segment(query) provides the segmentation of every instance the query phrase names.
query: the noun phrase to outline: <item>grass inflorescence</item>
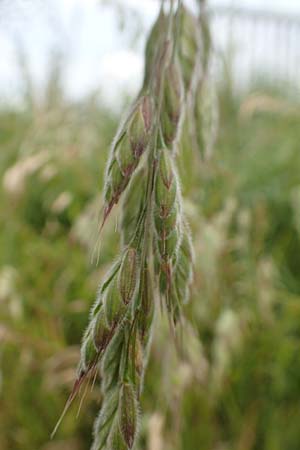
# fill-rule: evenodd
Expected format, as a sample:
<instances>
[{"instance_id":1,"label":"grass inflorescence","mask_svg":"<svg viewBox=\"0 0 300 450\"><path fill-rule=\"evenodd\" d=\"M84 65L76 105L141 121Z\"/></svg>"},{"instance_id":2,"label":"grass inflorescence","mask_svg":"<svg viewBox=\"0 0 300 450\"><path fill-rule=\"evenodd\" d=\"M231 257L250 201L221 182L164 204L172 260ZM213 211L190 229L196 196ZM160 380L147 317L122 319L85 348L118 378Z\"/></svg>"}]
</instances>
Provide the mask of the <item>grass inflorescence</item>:
<instances>
[{"instance_id":1,"label":"grass inflorescence","mask_svg":"<svg viewBox=\"0 0 300 450\"><path fill-rule=\"evenodd\" d=\"M101 284L90 315L90 321L83 338L77 379L67 407L76 395L82 383L94 377L100 367L101 372L103 400L99 415L95 423L92 450L114 450L131 449L135 444L138 434L140 409L139 405L156 308L156 298L160 298L160 305L167 314L173 333L180 322L183 304L188 301L193 269L193 247L188 224L183 211L183 202L176 162L177 149L186 108L191 104L188 100L193 88L193 80L200 80L198 72L201 58L204 60L200 28L195 17L179 3L175 9L172 2L169 11L165 12L162 7L147 41L144 81L140 93L121 124L113 141L106 170L104 188L104 204L102 229L113 207L123 198L121 228L122 245L120 254Z\"/></svg>"}]
</instances>

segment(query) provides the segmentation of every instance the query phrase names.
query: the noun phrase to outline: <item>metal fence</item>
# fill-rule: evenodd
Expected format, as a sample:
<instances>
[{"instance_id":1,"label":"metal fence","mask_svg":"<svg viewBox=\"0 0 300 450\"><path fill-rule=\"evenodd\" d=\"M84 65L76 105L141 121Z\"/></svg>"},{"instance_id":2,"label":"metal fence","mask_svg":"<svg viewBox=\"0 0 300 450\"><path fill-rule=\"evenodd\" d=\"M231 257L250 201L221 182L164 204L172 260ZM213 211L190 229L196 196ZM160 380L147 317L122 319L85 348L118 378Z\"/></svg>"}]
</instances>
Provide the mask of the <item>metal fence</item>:
<instances>
[{"instance_id":1,"label":"metal fence","mask_svg":"<svg viewBox=\"0 0 300 450\"><path fill-rule=\"evenodd\" d=\"M293 86L300 95L300 17L235 8L218 8L210 10L210 17L218 63L223 62L231 67L233 80L238 87L246 86L260 80L275 83L283 83Z\"/></svg>"}]
</instances>

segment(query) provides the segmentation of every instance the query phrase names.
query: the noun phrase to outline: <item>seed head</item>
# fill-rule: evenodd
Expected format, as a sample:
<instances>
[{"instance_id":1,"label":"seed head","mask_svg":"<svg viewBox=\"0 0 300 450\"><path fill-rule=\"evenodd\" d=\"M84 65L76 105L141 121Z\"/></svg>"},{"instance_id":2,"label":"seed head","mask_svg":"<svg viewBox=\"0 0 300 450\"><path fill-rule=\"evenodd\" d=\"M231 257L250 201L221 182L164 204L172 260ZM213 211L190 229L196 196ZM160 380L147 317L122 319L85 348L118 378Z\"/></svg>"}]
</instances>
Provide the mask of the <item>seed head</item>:
<instances>
[{"instance_id":1,"label":"seed head","mask_svg":"<svg viewBox=\"0 0 300 450\"><path fill-rule=\"evenodd\" d=\"M194 69L196 48L194 22L181 6L176 15L171 7L169 16L165 15L162 8L158 19L151 32L146 49L146 63L144 84L137 99L121 124L112 145L106 171L104 193L105 203L102 227L112 208L125 192L121 225L122 239L122 253L102 283L90 316L90 324L82 343L79 382L84 381L85 372L101 363L101 386L103 397L101 412L95 423L92 450L130 450L135 446L138 424L138 400L141 393L155 310L154 296L156 292L153 275L159 278L160 292L166 303L168 316L175 324L180 316L182 303L186 299L192 272L192 250L188 233L183 227L181 195L173 152L179 135L180 123L183 114L184 84L188 86ZM147 159L141 156L148 151ZM183 67L184 82L180 62ZM182 19L181 28L177 26Z\"/></svg>"},{"instance_id":2,"label":"seed head","mask_svg":"<svg viewBox=\"0 0 300 450\"><path fill-rule=\"evenodd\" d=\"M119 405L119 424L122 435L125 442L127 446L131 449L134 443L137 431L137 415L138 417L137 403L134 389L132 384L128 382L124 382L121 387Z\"/></svg>"},{"instance_id":3,"label":"seed head","mask_svg":"<svg viewBox=\"0 0 300 450\"><path fill-rule=\"evenodd\" d=\"M138 267L138 257L137 250L132 247L128 247L124 253L118 277L118 288L122 299L125 305L129 304L133 297L136 290L137 285Z\"/></svg>"}]
</instances>

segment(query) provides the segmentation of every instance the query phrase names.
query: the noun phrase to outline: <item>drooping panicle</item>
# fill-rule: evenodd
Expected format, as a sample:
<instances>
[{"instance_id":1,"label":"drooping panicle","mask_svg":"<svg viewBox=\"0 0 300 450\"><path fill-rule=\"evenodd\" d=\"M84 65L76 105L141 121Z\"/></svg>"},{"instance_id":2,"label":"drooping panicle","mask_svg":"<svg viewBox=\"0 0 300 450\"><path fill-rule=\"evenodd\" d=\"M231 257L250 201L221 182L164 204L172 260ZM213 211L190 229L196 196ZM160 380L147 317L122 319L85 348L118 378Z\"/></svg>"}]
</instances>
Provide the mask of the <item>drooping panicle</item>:
<instances>
[{"instance_id":1,"label":"drooping panicle","mask_svg":"<svg viewBox=\"0 0 300 450\"><path fill-rule=\"evenodd\" d=\"M112 208L123 197L122 216L120 224L121 246L120 254L100 285L96 301L91 310L89 325L82 341L80 371L82 377L99 369L101 376L102 405L100 413L95 423L92 450L129 450L136 447L138 431L138 418L139 404L151 340L157 302L165 302L169 323L175 325L181 317L183 304L187 301L192 275L193 253L189 230L184 217L181 193L175 158L180 136L181 123L188 97L183 94L190 89L197 64L199 31L195 23L194 16L182 6L177 7L172 3L168 14L162 4L158 18L151 31L146 46L144 82L139 95L119 128L112 145L105 176L103 225Z\"/></svg>"}]
</instances>

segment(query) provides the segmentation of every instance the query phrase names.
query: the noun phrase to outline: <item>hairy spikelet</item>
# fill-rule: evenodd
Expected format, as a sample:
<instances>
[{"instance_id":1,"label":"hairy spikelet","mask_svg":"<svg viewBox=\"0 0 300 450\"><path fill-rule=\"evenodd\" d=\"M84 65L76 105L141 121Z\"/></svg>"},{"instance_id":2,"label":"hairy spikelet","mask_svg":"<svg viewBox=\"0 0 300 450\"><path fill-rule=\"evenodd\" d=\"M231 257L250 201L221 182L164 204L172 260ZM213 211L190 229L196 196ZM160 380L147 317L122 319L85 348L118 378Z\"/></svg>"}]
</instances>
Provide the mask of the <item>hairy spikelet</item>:
<instances>
[{"instance_id":1,"label":"hairy spikelet","mask_svg":"<svg viewBox=\"0 0 300 450\"><path fill-rule=\"evenodd\" d=\"M173 329L183 316L183 306L188 300L193 271L193 250L190 231L183 213L182 199L176 161L176 147L181 133L181 123L185 107L192 106L183 90L190 91L199 56L199 44L206 51L207 60L202 50L203 66L207 63L210 44L205 22L200 22L200 29L196 24L196 19L181 5L174 11L172 1L168 14L162 8L148 38L145 54L145 69L143 85L137 99L121 124L112 145L105 175L103 225L113 206L118 203L123 193L121 228L121 248L120 255L100 284L96 300L91 309L89 324L82 340L80 365L71 398L77 393L84 378L96 369L100 369L103 399L100 412L95 422L92 450L127 450L135 447L137 441L139 401L142 392L143 380L149 352L157 301L161 301ZM201 148L212 146L208 141L214 127L203 122L208 119L203 110L205 90L203 82L196 92L202 98L194 102L191 116L199 122L201 129ZM209 131L206 138L203 129Z\"/></svg>"},{"instance_id":2,"label":"hairy spikelet","mask_svg":"<svg viewBox=\"0 0 300 450\"><path fill-rule=\"evenodd\" d=\"M122 300L122 298L117 282L116 278L114 278L111 283L106 292L104 303L105 314L105 318L109 328L114 329L121 321L125 315L127 310L126 306Z\"/></svg>"},{"instance_id":3,"label":"hairy spikelet","mask_svg":"<svg viewBox=\"0 0 300 450\"><path fill-rule=\"evenodd\" d=\"M160 157L155 182L155 198L154 219L155 232L156 252L159 261L158 268L160 280L159 284L161 293L165 294L170 290L174 261L176 261L176 256L181 240L181 226L180 209L181 199L179 190L178 181L172 154L166 149L160 150Z\"/></svg>"},{"instance_id":4,"label":"hairy spikelet","mask_svg":"<svg viewBox=\"0 0 300 450\"><path fill-rule=\"evenodd\" d=\"M90 367L92 367L96 360L98 355L98 350L94 342L92 328L93 330L93 322L91 322L88 327L82 341L81 350L81 356L80 365L82 369L84 372L88 371Z\"/></svg>"},{"instance_id":5,"label":"hairy spikelet","mask_svg":"<svg viewBox=\"0 0 300 450\"><path fill-rule=\"evenodd\" d=\"M105 311L103 306L96 315L94 320L92 324L93 328L92 329L92 333L94 344L98 351L101 352L106 348L113 334L113 329L111 329L107 323Z\"/></svg>"},{"instance_id":6,"label":"hairy spikelet","mask_svg":"<svg viewBox=\"0 0 300 450\"><path fill-rule=\"evenodd\" d=\"M98 417L95 422L94 429L94 441L91 450L99 450L103 449L106 445L109 435L111 431L113 422L117 412L119 403L119 392L117 388L116 388L106 395L100 412Z\"/></svg>"},{"instance_id":7,"label":"hairy spikelet","mask_svg":"<svg viewBox=\"0 0 300 450\"><path fill-rule=\"evenodd\" d=\"M158 212L159 217L164 219L168 217L173 211L176 207L176 203L178 191L178 181L176 176L174 167L173 160L167 149L162 149L160 152L158 167L155 180L155 205ZM164 230L157 230L158 234L162 234L159 232Z\"/></svg>"},{"instance_id":8,"label":"hairy spikelet","mask_svg":"<svg viewBox=\"0 0 300 450\"><path fill-rule=\"evenodd\" d=\"M102 386L104 393L115 387L118 383L120 369L122 361L121 361L125 344L124 339L125 334L122 326L115 334L112 339L108 346L103 358L102 366L103 382Z\"/></svg>"},{"instance_id":9,"label":"hairy spikelet","mask_svg":"<svg viewBox=\"0 0 300 450\"><path fill-rule=\"evenodd\" d=\"M126 450L129 448L128 447L122 435L119 424L119 421L116 419L113 424L111 432L108 441L108 447L113 450Z\"/></svg>"},{"instance_id":10,"label":"hairy spikelet","mask_svg":"<svg viewBox=\"0 0 300 450\"><path fill-rule=\"evenodd\" d=\"M122 300L125 305L129 304L132 300L136 290L138 283L138 254L136 249L132 247L128 247L125 251L123 256L121 265L118 277L118 288Z\"/></svg>"},{"instance_id":11,"label":"hairy spikelet","mask_svg":"<svg viewBox=\"0 0 300 450\"><path fill-rule=\"evenodd\" d=\"M119 426L124 440L128 448L131 449L133 445L137 431L137 422L138 410L137 405L136 396L133 385L127 382L124 382L121 387L120 393L119 406Z\"/></svg>"},{"instance_id":12,"label":"hairy spikelet","mask_svg":"<svg viewBox=\"0 0 300 450\"><path fill-rule=\"evenodd\" d=\"M128 245L133 236L137 225L139 217L140 218L145 207L144 200L145 202L146 186L146 172L145 168L140 168L133 176L124 198L122 209L121 229L122 237L122 246L124 247Z\"/></svg>"},{"instance_id":13,"label":"hairy spikelet","mask_svg":"<svg viewBox=\"0 0 300 450\"><path fill-rule=\"evenodd\" d=\"M144 269L142 273L141 283L142 289L139 294L139 301L140 313L138 317L138 325L139 333L141 344L143 348L144 359L145 359L147 346L150 340L154 313L154 293L152 281L149 274L148 265L146 262Z\"/></svg>"},{"instance_id":14,"label":"hairy spikelet","mask_svg":"<svg viewBox=\"0 0 300 450\"><path fill-rule=\"evenodd\" d=\"M164 85L163 90L163 99L161 117L161 128L164 141L167 146L171 146L176 139L177 139L180 128L180 121L183 111L183 97L184 93L181 69L178 60L174 59L166 68Z\"/></svg>"},{"instance_id":15,"label":"hairy spikelet","mask_svg":"<svg viewBox=\"0 0 300 450\"><path fill-rule=\"evenodd\" d=\"M152 96L147 94L141 96L135 104L125 123L118 132L116 138L113 143L109 160L106 171L104 191L104 201L105 205L104 212L104 220L107 216L115 203L118 203L120 197L126 188L130 180L132 175L139 163L141 155L146 151L151 134L154 115L154 102Z\"/></svg>"},{"instance_id":16,"label":"hairy spikelet","mask_svg":"<svg viewBox=\"0 0 300 450\"><path fill-rule=\"evenodd\" d=\"M203 74L206 74L208 70L210 61L212 46L212 38L210 29L207 9L207 5L203 4L201 10L202 8L202 12L200 15L200 32L201 54L201 60L202 70Z\"/></svg>"},{"instance_id":17,"label":"hairy spikelet","mask_svg":"<svg viewBox=\"0 0 300 450\"><path fill-rule=\"evenodd\" d=\"M211 155L217 138L218 120L218 108L216 91L214 86L207 76L203 81L201 85L199 85L196 92L194 109L195 123L197 124L196 133L197 144L203 160L208 159Z\"/></svg>"},{"instance_id":18,"label":"hairy spikelet","mask_svg":"<svg viewBox=\"0 0 300 450\"><path fill-rule=\"evenodd\" d=\"M182 307L189 299L189 295L190 285L192 281L193 273L193 249L189 229L186 223L184 223L182 237L178 250L176 260L174 259L173 273L171 290L170 291L170 307L171 309L173 322L176 324L181 314Z\"/></svg>"},{"instance_id":19,"label":"hairy spikelet","mask_svg":"<svg viewBox=\"0 0 300 450\"><path fill-rule=\"evenodd\" d=\"M148 86L155 72L155 66L157 62L159 51L163 45L165 40L167 31L168 23L168 18L164 13L163 9L161 9L157 19L152 28L148 37L145 52L145 66L143 86L144 88Z\"/></svg>"},{"instance_id":20,"label":"hairy spikelet","mask_svg":"<svg viewBox=\"0 0 300 450\"><path fill-rule=\"evenodd\" d=\"M190 90L193 78L198 65L199 65L199 52L201 40L199 26L198 26L196 17L186 8L182 4L180 12L180 35L178 47L178 53L182 70L182 75L186 93Z\"/></svg>"}]
</instances>

